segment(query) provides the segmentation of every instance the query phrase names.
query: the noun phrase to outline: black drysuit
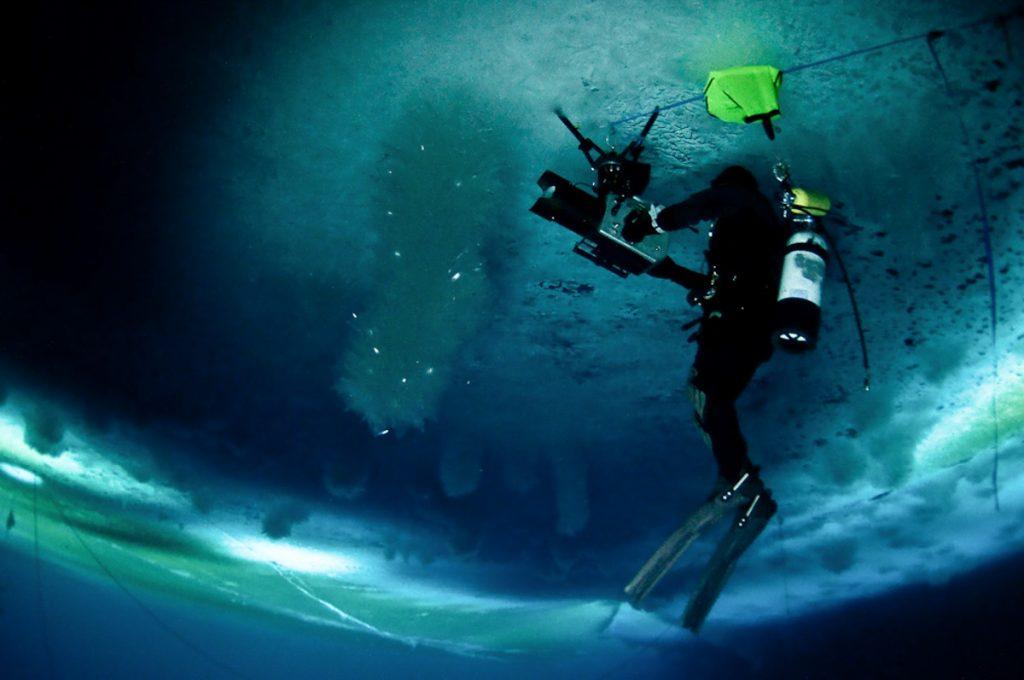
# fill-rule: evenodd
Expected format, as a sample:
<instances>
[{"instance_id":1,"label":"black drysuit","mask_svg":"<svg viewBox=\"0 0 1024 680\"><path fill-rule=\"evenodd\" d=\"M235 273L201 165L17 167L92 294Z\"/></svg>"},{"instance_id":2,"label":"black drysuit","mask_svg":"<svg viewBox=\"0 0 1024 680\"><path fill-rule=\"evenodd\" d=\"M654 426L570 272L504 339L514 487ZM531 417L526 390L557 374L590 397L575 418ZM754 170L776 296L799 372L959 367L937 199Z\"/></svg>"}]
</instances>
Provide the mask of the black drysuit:
<instances>
[{"instance_id":1,"label":"black drysuit","mask_svg":"<svg viewBox=\"0 0 1024 680\"><path fill-rule=\"evenodd\" d=\"M706 220L714 222L706 257L711 269L710 289L702 299L703 315L697 336L698 348L689 379L689 390L697 422L716 459L721 477L733 482L752 467L747 454L747 446L739 427L735 403L760 364L768 359L772 352L771 330L786 234L769 201L757 188L756 180L745 169L735 166L728 169L712 182L711 188L662 210L657 217L658 226L669 232ZM670 263L650 273L691 287L696 273Z\"/></svg>"}]
</instances>

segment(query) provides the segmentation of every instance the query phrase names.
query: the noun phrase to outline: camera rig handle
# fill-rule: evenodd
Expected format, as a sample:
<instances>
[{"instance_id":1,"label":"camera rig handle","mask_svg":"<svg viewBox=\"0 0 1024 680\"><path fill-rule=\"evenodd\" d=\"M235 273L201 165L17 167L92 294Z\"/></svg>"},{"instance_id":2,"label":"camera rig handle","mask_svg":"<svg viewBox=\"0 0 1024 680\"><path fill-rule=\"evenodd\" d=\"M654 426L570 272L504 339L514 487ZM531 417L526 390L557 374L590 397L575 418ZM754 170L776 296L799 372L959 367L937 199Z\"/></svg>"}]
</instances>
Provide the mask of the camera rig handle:
<instances>
[{"instance_id":1,"label":"camera rig handle","mask_svg":"<svg viewBox=\"0 0 1024 680\"><path fill-rule=\"evenodd\" d=\"M599 158L608 154L592 140L584 136L579 130L564 114L560 109L555 111L558 118L576 139L579 143L578 147L587 159L591 167L595 169L598 159L592 158L591 153L596 151Z\"/></svg>"},{"instance_id":2,"label":"camera rig handle","mask_svg":"<svg viewBox=\"0 0 1024 680\"><path fill-rule=\"evenodd\" d=\"M603 149L591 139L584 136L576 126L559 110L554 111L559 119L579 143L578 147L586 158L590 166L597 174L597 180L593 187L601 200L610 194L616 196L613 210L617 210L624 198L641 194L649 184L651 168L638 160L648 133L659 115L660 109L656 108L645 124L640 133L632 139L623 151L619 152L612 148L609 152Z\"/></svg>"},{"instance_id":3,"label":"camera rig handle","mask_svg":"<svg viewBox=\"0 0 1024 680\"><path fill-rule=\"evenodd\" d=\"M579 143L578 147L586 157L592 168L596 169L602 157L617 156L637 161L643 149L643 144L653 125L660 114L660 107L656 107L642 129L629 143L620 155L613 151L609 153L605 151L591 139L584 136L575 124L570 121L560 109L555 111L558 118L576 139ZM592 158L591 153L597 151L598 158Z\"/></svg>"},{"instance_id":4,"label":"camera rig handle","mask_svg":"<svg viewBox=\"0 0 1024 680\"><path fill-rule=\"evenodd\" d=\"M642 130L627 146L622 155L632 154L633 160L637 160L643 149L643 144L654 123L660 114L660 107L655 107L651 115L646 122Z\"/></svg>"}]
</instances>

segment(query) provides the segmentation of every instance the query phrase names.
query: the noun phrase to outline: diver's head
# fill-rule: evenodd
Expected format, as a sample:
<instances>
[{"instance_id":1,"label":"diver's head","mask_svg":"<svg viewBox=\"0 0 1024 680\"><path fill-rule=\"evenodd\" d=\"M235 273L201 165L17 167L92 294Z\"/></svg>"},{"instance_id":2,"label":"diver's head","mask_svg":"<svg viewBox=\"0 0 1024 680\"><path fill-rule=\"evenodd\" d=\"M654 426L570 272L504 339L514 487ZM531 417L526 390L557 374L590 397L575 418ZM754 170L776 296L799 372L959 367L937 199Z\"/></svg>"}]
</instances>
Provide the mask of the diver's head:
<instances>
[{"instance_id":1,"label":"diver's head","mask_svg":"<svg viewBox=\"0 0 1024 680\"><path fill-rule=\"evenodd\" d=\"M750 171L741 166L734 165L728 167L723 171L711 182L711 186L716 188L728 186L731 187L740 187L756 191L758 187L757 181Z\"/></svg>"}]
</instances>

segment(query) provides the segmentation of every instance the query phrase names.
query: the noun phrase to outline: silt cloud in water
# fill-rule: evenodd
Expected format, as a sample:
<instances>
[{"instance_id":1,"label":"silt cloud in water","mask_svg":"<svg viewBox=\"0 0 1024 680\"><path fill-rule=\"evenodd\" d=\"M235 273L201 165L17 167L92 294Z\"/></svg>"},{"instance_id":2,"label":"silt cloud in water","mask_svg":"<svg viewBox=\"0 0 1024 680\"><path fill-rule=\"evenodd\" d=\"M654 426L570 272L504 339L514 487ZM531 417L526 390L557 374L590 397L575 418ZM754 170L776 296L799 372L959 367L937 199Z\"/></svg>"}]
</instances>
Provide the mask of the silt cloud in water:
<instances>
[{"instance_id":1,"label":"silt cloud in water","mask_svg":"<svg viewBox=\"0 0 1024 680\"><path fill-rule=\"evenodd\" d=\"M460 87L450 87L410 100L386 138L373 197L377 255L373 289L361 310L353 313L357 331L343 358L337 388L350 408L359 414L375 432L419 428L435 414L442 394L452 381L460 352L477 330L495 295L485 262L486 248L501 227L500 174L503 162L509 158L508 136L495 109Z\"/></svg>"}]
</instances>

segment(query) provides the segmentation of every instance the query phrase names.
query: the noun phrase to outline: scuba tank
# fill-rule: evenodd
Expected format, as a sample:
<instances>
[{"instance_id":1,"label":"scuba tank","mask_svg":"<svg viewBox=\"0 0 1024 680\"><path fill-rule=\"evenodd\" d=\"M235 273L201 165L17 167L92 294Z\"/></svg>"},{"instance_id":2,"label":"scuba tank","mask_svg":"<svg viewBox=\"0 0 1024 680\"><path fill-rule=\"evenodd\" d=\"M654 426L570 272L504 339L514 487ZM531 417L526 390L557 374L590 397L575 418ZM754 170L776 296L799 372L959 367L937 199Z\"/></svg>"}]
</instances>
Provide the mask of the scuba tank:
<instances>
[{"instance_id":1,"label":"scuba tank","mask_svg":"<svg viewBox=\"0 0 1024 680\"><path fill-rule=\"evenodd\" d=\"M842 258L823 220L831 208L831 201L826 195L792 186L786 164L778 163L773 169L773 174L782 186L782 217L792 232L785 249L776 308L774 335L776 344L783 349L793 352L805 352L816 347L821 318L822 289L830 256L834 255L847 290L858 334L864 372L863 389L870 390L871 373L864 331L852 283Z\"/></svg>"},{"instance_id":2,"label":"scuba tank","mask_svg":"<svg viewBox=\"0 0 1024 680\"><path fill-rule=\"evenodd\" d=\"M821 319L822 292L829 255L828 239L821 221L831 207L830 199L826 195L791 186L786 167L780 164L775 167L775 176L783 184L782 209L783 219L792 231L785 248L777 300L774 339L778 346L785 350L798 353L812 350L817 343Z\"/></svg>"}]
</instances>

